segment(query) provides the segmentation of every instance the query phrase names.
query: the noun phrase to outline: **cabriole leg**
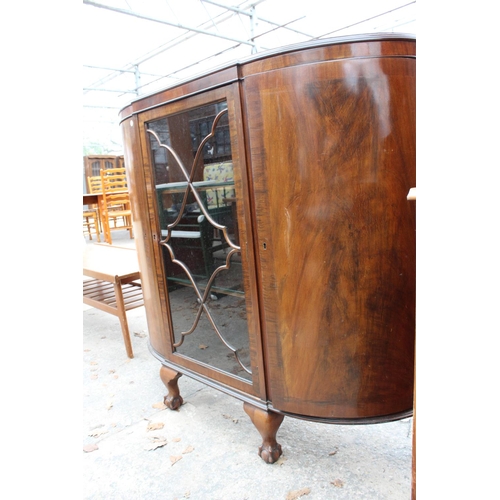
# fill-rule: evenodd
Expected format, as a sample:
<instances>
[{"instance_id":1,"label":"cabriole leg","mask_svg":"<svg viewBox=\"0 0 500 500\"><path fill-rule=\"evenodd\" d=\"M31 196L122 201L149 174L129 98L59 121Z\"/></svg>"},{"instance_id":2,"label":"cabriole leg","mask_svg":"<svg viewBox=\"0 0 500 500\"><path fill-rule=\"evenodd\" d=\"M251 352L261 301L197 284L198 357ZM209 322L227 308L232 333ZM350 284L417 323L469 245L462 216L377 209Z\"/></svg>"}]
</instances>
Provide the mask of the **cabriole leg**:
<instances>
[{"instance_id":1,"label":"cabriole leg","mask_svg":"<svg viewBox=\"0 0 500 500\"><path fill-rule=\"evenodd\" d=\"M169 368L162 366L160 370L160 377L162 381L168 390L168 394L164 397L164 404L172 410L176 410L183 404L183 400L180 394L178 384L178 380L182 374Z\"/></svg>"},{"instance_id":2,"label":"cabriole leg","mask_svg":"<svg viewBox=\"0 0 500 500\"><path fill-rule=\"evenodd\" d=\"M250 419L261 435L263 440L262 444L259 448L258 455L267 463L272 464L278 460L282 453L281 445L276 440L276 434L284 418L284 415L260 409L250 404L245 402L244 407L245 412L249 415Z\"/></svg>"}]
</instances>

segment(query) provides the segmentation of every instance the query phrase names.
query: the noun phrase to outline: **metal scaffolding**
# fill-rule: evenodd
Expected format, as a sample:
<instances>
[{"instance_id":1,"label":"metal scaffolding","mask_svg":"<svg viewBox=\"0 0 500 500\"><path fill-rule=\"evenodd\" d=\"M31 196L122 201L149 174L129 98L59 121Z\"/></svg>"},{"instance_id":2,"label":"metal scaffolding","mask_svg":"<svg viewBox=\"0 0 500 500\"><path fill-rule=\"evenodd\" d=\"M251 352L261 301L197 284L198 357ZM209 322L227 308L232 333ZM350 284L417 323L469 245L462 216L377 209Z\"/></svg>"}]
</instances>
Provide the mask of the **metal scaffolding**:
<instances>
[{"instance_id":1,"label":"metal scaffolding","mask_svg":"<svg viewBox=\"0 0 500 500\"><path fill-rule=\"evenodd\" d=\"M178 81L234 60L283 45L337 35L378 31L390 31L415 32L415 1L383 0L349 16L340 14L346 10L342 3L313 0L297 3L284 0L246 0L238 2L229 0L121 0L83 0L85 31L90 33L84 43L83 77L84 137L99 133L98 129L106 124L112 127L115 134L119 110L137 96L151 93Z\"/></svg>"}]
</instances>

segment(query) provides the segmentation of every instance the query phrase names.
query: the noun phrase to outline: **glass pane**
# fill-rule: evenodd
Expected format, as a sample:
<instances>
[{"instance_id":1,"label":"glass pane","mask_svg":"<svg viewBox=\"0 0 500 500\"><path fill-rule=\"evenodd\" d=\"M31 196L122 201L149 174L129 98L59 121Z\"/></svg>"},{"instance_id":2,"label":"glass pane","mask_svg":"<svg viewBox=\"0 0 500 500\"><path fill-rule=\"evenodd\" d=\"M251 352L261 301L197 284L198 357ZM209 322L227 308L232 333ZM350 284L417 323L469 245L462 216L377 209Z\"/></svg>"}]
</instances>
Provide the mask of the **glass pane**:
<instances>
[{"instance_id":1,"label":"glass pane","mask_svg":"<svg viewBox=\"0 0 500 500\"><path fill-rule=\"evenodd\" d=\"M225 102L218 102L147 123L154 173L160 226L162 237L161 242L173 323L176 351L195 360L246 379L251 379L246 308L236 213L236 201L227 106Z\"/></svg>"}]
</instances>

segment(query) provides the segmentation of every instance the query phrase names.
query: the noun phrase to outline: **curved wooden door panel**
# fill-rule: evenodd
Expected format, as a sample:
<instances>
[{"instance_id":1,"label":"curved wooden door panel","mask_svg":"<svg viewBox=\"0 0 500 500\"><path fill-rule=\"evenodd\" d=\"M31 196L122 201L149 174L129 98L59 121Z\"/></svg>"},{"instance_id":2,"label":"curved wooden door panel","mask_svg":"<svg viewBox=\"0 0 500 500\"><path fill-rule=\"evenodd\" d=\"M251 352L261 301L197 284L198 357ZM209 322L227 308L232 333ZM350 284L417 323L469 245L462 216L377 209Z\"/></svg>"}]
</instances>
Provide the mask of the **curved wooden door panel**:
<instances>
[{"instance_id":1,"label":"curved wooden door panel","mask_svg":"<svg viewBox=\"0 0 500 500\"><path fill-rule=\"evenodd\" d=\"M133 183L136 219L141 231L138 235L138 247L146 306L151 352L166 365L199 378L243 399L261 404L266 401L257 289L253 278L255 274L245 156L238 84L233 84L147 110L126 119L122 124L125 140L134 144L134 150L127 152ZM221 170L226 173L223 179L214 180L213 176ZM211 158L219 153L226 155L224 160Z\"/></svg>"},{"instance_id":2,"label":"curved wooden door panel","mask_svg":"<svg viewBox=\"0 0 500 500\"><path fill-rule=\"evenodd\" d=\"M334 419L362 419L396 414L412 409L415 318L415 211L405 196L415 184L415 59L410 57L363 57L283 68L245 77L243 85L256 213L258 261L260 268L260 286L264 308L264 336L268 395L275 409L300 415Z\"/></svg>"}]
</instances>

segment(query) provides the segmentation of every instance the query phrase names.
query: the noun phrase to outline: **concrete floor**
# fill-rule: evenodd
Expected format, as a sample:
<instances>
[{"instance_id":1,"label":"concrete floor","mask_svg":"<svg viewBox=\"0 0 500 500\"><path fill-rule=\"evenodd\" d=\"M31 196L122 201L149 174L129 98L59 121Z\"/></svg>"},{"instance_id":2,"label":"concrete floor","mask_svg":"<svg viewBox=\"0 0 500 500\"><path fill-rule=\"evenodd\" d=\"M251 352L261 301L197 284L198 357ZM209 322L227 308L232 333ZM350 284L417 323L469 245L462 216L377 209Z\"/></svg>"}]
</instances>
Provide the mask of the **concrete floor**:
<instances>
[{"instance_id":1,"label":"concrete floor","mask_svg":"<svg viewBox=\"0 0 500 500\"><path fill-rule=\"evenodd\" d=\"M135 357L131 360L126 356L118 318L84 305L83 310L83 499L162 500L186 499L199 500L274 500L302 498L309 500L346 499L385 499L402 500L411 498L411 466L412 418L385 424L358 426L320 424L285 417L277 435L284 454L276 464L268 465L258 457L257 451L262 439L246 414L240 401L185 376L178 381L185 404L176 412L162 406L166 390L159 377L160 363L149 353L147 324L144 307L127 312ZM125 232L113 232L113 245L135 246Z\"/></svg>"}]
</instances>

